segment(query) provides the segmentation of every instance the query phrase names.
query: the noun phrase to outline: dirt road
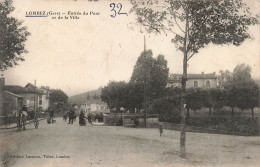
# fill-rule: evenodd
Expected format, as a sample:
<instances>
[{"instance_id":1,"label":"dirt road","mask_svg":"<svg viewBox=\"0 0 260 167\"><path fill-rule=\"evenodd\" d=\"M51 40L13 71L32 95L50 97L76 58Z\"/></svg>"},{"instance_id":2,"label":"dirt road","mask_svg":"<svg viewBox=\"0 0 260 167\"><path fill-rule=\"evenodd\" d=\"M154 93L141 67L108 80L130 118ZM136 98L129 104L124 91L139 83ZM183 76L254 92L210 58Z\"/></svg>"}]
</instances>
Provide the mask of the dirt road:
<instances>
[{"instance_id":1,"label":"dirt road","mask_svg":"<svg viewBox=\"0 0 260 167\"><path fill-rule=\"evenodd\" d=\"M26 131L17 132L16 129L0 130L1 144L1 152L7 159L7 165L11 167L57 166L68 167L74 166L81 167L88 167L92 166L97 167L112 167L164 166L221 166L260 166L260 137L249 137L199 133L187 133L187 140L186 144L187 150L187 159L179 159L179 131L174 131L164 130L163 136L160 138L158 129L139 129L118 127L100 126L80 126L76 123L72 125L65 123L60 117L55 124L46 124L46 121L41 121L39 127L36 131L32 125L27 127Z\"/></svg>"}]
</instances>

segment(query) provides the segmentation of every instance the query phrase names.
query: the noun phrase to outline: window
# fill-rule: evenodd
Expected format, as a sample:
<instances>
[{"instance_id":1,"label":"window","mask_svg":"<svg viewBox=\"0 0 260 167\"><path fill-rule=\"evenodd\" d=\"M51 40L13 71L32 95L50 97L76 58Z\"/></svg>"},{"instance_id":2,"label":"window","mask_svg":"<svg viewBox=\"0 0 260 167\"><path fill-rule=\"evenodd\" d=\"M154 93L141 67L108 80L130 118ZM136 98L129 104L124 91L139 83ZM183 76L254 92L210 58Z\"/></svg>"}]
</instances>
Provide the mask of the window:
<instances>
[{"instance_id":1,"label":"window","mask_svg":"<svg viewBox=\"0 0 260 167\"><path fill-rule=\"evenodd\" d=\"M194 87L197 88L198 88L198 81L194 81Z\"/></svg>"},{"instance_id":2,"label":"window","mask_svg":"<svg viewBox=\"0 0 260 167\"><path fill-rule=\"evenodd\" d=\"M207 81L206 83L206 87L210 88L210 81Z\"/></svg>"}]
</instances>

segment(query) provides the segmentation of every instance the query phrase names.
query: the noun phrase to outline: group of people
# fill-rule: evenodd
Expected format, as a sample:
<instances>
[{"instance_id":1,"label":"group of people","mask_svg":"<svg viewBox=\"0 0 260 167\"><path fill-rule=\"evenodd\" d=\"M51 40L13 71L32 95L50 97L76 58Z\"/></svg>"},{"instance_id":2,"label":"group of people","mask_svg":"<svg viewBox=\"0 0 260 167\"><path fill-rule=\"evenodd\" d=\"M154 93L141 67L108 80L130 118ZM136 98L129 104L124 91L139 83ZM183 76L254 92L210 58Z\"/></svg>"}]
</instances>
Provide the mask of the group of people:
<instances>
[{"instance_id":1,"label":"group of people","mask_svg":"<svg viewBox=\"0 0 260 167\"><path fill-rule=\"evenodd\" d=\"M99 116L97 119L97 115L98 114L94 115L90 113L87 116L87 118L82 110L81 109L79 116L79 125L81 126L85 126L86 124L86 120L91 124L93 123L91 122L96 120L100 121L104 121L102 120L100 120ZM66 123L67 118L69 118L69 123L67 124L73 124L74 121L76 121L75 109L72 107L69 112L65 113L63 117L63 119Z\"/></svg>"},{"instance_id":2,"label":"group of people","mask_svg":"<svg viewBox=\"0 0 260 167\"><path fill-rule=\"evenodd\" d=\"M76 110L72 107L69 112L65 113L63 117L63 118L66 123L67 117L69 117L69 123L67 124L73 124L73 121L76 120L75 111Z\"/></svg>"}]
</instances>

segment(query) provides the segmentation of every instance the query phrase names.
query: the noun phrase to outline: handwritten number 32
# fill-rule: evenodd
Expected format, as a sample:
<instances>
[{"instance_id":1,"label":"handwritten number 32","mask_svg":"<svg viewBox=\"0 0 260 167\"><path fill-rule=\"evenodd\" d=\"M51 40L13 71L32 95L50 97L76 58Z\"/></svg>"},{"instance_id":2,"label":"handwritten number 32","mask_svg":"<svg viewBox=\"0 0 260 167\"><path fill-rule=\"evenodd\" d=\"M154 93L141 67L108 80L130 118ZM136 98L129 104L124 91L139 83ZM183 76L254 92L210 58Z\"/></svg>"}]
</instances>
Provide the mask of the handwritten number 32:
<instances>
[{"instance_id":1,"label":"handwritten number 32","mask_svg":"<svg viewBox=\"0 0 260 167\"><path fill-rule=\"evenodd\" d=\"M122 5L123 4L119 3L116 5L115 3L111 3L110 6L112 8L111 11L115 13L113 15L109 15L113 18L116 17L117 13L119 15L124 14L128 16L128 14L126 13L121 13ZM118 12L117 12L115 8L118 8L119 9Z\"/></svg>"}]
</instances>

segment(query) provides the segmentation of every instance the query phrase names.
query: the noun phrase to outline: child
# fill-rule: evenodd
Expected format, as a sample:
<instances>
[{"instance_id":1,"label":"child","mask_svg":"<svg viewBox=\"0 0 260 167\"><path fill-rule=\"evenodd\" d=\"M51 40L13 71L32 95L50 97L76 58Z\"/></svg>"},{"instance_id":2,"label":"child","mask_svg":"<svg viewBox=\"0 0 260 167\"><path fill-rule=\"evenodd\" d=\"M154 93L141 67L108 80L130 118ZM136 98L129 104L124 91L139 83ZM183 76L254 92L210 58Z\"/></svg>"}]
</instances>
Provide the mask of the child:
<instances>
[{"instance_id":1,"label":"child","mask_svg":"<svg viewBox=\"0 0 260 167\"><path fill-rule=\"evenodd\" d=\"M159 126L160 138L163 132L163 127L164 126L160 125Z\"/></svg>"}]
</instances>

